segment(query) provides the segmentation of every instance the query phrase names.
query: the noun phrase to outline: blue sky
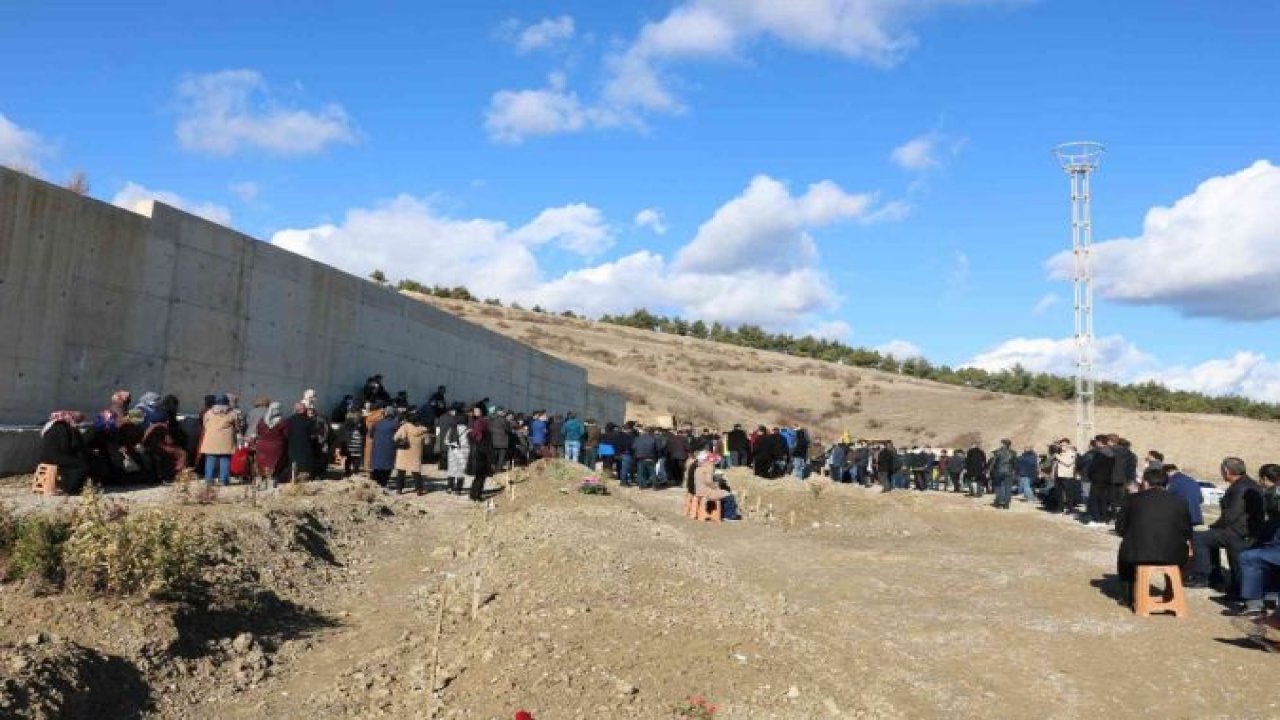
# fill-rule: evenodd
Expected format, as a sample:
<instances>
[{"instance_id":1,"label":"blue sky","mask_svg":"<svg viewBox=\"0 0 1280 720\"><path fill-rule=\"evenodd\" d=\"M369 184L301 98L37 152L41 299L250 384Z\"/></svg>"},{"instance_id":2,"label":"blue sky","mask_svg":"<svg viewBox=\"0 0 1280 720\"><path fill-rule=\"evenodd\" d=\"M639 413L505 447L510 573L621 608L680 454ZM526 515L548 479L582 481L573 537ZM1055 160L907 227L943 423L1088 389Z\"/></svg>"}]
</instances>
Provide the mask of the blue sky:
<instances>
[{"instance_id":1,"label":"blue sky","mask_svg":"<svg viewBox=\"0 0 1280 720\"><path fill-rule=\"evenodd\" d=\"M1280 293L1280 113L1280 54L1274 47L1280 4L943 0L874 2L730 0L639 2L334 3L322 14L309 3L273 3L270 17L250 3L92 5L14 0L0 31L0 160L60 181L77 168L87 172L94 196L133 208L148 197L186 206L254 235L361 274L379 266L393 278L469 285L486 294L597 313L645 306L730 322L759 321L779 330L834 334L854 344L921 350L934 361L1070 371L1070 284L1052 278L1046 263L1069 244L1067 182L1048 150L1065 139L1097 139L1110 149L1095 180L1095 240L1132 239L1100 247L1097 323L1103 374L1280 401ZM1151 209L1179 205L1143 226Z\"/></svg>"}]
</instances>

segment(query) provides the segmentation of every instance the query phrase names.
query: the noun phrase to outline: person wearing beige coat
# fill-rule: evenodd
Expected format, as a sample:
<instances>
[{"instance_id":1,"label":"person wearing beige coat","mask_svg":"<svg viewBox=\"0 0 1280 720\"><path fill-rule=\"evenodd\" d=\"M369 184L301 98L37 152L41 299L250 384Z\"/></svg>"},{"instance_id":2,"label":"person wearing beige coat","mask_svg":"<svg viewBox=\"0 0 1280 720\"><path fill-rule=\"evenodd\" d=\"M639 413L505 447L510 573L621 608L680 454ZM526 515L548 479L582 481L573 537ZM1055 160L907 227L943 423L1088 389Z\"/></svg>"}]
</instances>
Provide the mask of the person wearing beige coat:
<instances>
[{"instance_id":1,"label":"person wearing beige coat","mask_svg":"<svg viewBox=\"0 0 1280 720\"><path fill-rule=\"evenodd\" d=\"M229 485L230 467L230 459L236 448L238 415L230 411L225 397L219 397L213 406L204 414L199 453L204 456L204 479L207 483L212 481L216 470L221 486Z\"/></svg>"},{"instance_id":2,"label":"person wearing beige coat","mask_svg":"<svg viewBox=\"0 0 1280 720\"><path fill-rule=\"evenodd\" d=\"M410 414L396 432L393 439L396 444L395 475L388 484L388 490L398 493L405 487L406 473L412 474L414 481L414 492L420 495L425 492L424 482L421 472L423 449L428 430L417 422L417 418Z\"/></svg>"}]
</instances>

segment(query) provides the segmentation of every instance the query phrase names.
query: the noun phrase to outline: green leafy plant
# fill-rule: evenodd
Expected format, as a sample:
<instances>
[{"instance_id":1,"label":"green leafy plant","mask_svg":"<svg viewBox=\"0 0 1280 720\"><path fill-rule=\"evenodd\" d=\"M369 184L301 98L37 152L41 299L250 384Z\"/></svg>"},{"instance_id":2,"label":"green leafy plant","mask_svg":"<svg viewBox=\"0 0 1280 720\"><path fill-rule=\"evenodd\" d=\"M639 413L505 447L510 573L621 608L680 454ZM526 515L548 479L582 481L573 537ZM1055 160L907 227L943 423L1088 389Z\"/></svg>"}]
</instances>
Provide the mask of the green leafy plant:
<instances>
[{"instance_id":1,"label":"green leafy plant","mask_svg":"<svg viewBox=\"0 0 1280 720\"><path fill-rule=\"evenodd\" d=\"M63 547L72 534L71 519L64 514L42 514L27 515L18 521L12 545L9 569L13 576L53 586L60 586L63 579Z\"/></svg>"},{"instance_id":2,"label":"green leafy plant","mask_svg":"<svg viewBox=\"0 0 1280 720\"><path fill-rule=\"evenodd\" d=\"M599 478L595 476L588 476L582 480L578 487L578 491L583 494L590 495L608 495L609 491L605 484L601 482Z\"/></svg>"}]
</instances>

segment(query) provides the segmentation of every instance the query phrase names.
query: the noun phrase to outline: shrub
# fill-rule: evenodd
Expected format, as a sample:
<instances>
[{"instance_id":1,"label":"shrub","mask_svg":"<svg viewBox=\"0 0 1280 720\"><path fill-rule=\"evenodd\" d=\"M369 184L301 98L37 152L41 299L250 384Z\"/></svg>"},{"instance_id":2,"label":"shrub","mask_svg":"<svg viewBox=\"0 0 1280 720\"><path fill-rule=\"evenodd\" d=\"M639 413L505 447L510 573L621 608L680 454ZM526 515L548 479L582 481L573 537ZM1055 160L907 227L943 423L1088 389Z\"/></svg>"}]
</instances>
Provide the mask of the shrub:
<instances>
[{"instance_id":1,"label":"shrub","mask_svg":"<svg viewBox=\"0 0 1280 720\"><path fill-rule=\"evenodd\" d=\"M17 532L18 520L8 505L0 504L0 554L7 554L11 547Z\"/></svg>"},{"instance_id":2,"label":"shrub","mask_svg":"<svg viewBox=\"0 0 1280 720\"><path fill-rule=\"evenodd\" d=\"M63 548L63 560L67 587L80 592L113 595L147 595L153 597L166 597L181 593L195 585L205 558L202 534L196 527L154 511L113 519L104 514L88 516L74 528L74 532Z\"/></svg>"},{"instance_id":3,"label":"shrub","mask_svg":"<svg viewBox=\"0 0 1280 720\"><path fill-rule=\"evenodd\" d=\"M10 570L14 577L27 579L59 587L63 579L63 548L72 531L70 518L63 514L41 514L26 515L18 523L12 546L10 561Z\"/></svg>"}]
</instances>

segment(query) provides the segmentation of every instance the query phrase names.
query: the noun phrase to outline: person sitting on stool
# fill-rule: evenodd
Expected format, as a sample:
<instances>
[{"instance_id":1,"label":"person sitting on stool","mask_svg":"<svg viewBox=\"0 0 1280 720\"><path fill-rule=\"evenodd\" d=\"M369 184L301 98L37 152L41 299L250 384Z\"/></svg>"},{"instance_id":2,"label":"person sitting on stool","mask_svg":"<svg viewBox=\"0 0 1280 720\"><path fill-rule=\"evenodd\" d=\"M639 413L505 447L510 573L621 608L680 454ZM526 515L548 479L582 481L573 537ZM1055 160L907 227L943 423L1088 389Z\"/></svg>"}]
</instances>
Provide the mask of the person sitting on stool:
<instances>
[{"instance_id":1,"label":"person sitting on stool","mask_svg":"<svg viewBox=\"0 0 1280 720\"><path fill-rule=\"evenodd\" d=\"M1127 504L1116 520L1115 530L1123 539L1118 552L1117 567L1128 598L1133 602L1137 592L1150 592L1149 588L1133 588L1138 565L1165 565L1182 566L1188 561L1193 535L1190 514L1184 501L1166 490L1168 479L1162 470L1150 469L1144 472L1143 479L1148 489L1129 496Z\"/></svg>"}]
</instances>

